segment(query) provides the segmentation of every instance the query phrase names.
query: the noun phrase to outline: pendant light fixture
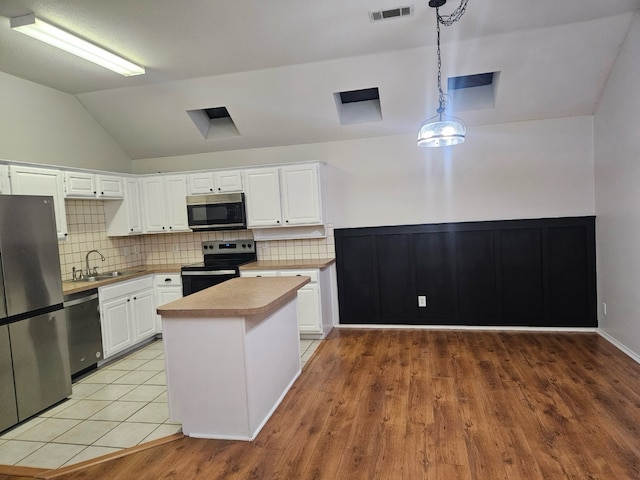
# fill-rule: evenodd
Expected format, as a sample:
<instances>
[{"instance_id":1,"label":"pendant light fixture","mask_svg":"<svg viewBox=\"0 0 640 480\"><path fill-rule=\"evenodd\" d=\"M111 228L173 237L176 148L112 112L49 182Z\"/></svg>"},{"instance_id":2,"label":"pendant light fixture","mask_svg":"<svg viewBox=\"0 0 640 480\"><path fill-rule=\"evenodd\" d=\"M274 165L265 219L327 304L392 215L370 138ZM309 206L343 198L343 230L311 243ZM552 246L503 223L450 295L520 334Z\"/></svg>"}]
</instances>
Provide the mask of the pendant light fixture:
<instances>
[{"instance_id":1,"label":"pendant light fixture","mask_svg":"<svg viewBox=\"0 0 640 480\"><path fill-rule=\"evenodd\" d=\"M439 96L439 106L435 115L423 122L420 128L417 140L417 145L423 147L431 147L452 146L464 142L466 134L466 128L463 121L455 117L445 115L446 103L446 99L442 89L441 68L440 25L449 26L459 20L465 12L468 0L461 0L461 4L458 7L451 15L441 16L438 9L445 4L447 0L429 0L429 6L435 9L436 13L437 31L437 64L438 72L437 81Z\"/></svg>"}]
</instances>

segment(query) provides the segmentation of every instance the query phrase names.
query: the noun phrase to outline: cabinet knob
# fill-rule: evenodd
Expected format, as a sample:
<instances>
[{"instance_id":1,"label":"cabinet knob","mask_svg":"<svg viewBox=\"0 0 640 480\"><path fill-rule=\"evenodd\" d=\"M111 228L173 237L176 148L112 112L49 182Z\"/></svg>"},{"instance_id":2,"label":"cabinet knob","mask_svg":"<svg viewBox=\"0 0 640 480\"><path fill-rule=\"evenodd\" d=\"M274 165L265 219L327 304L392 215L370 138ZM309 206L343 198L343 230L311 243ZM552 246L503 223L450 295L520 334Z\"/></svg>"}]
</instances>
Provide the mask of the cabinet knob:
<instances>
[{"instance_id":1,"label":"cabinet knob","mask_svg":"<svg viewBox=\"0 0 640 480\"><path fill-rule=\"evenodd\" d=\"M164 230L165 228L163 225L162 229Z\"/></svg>"},{"instance_id":2,"label":"cabinet knob","mask_svg":"<svg viewBox=\"0 0 640 480\"><path fill-rule=\"evenodd\" d=\"M130 299L127 299L127 302L130 302Z\"/></svg>"},{"instance_id":3,"label":"cabinet knob","mask_svg":"<svg viewBox=\"0 0 640 480\"><path fill-rule=\"evenodd\" d=\"M130 231L133 231L135 229L131 228Z\"/></svg>"},{"instance_id":4,"label":"cabinet knob","mask_svg":"<svg viewBox=\"0 0 640 480\"><path fill-rule=\"evenodd\" d=\"M171 282L171 278L167 278L163 281L167 282Z\"/></svg>"},{"instance_id":5,"label":"cabinet knob","mask_svg":"<svg viewBox=\"0 0 640 480\"><path fill-rule=\"evenodd\" d=\"M97 192L95 191L92 193L97 194Z\"/></svg>"},{"instance_id":6,"label":"cabinet knob","mask_svg":"<svg viewBox=\"0 0 640 480\"><path fill-rule=\"evenodd\" d=\"M169 229L171 230L172 228L170 225Z\"/></svg>"},{"instance_id":7,"label":"cabinet knob","mask_svg":"<svg viewBox=\"0 0 640 480\"><path fill-rule=\"evenodd\" d=\"M133 300L137 300L137 297L133 297Z\"/></svg>"},{"instance_id":8,"label":"cabinet knob","mask_svg":"<svg viewBox=\"0 0 640 480\"><path fill-rule=\"evenodd\" d=\"M101 195L104 195L104 192L101 192Z\"/></svg>"},{"instance_id":9,"label":"cabinet knob","mask_svg":"<svg viewBox=\"0 0 640 480\"><path fill-rule=\"evenodd\" d=\"M218 191L221 191L221 189L222 188L218 187Z\"/></svg>"},{"instance_id":10,"label":"cabinet knob","mask_svg":"<svg viewBox=\"0 0 640 480\"><path fill-rule=\"evenodd\" d=\"M210 191L213 191L213 188L210 188Z\"/></svg>"},{"instance_id":11,"label":"cabinet knob","mask_svg":"<svg viewBox=\"0 0 640 480\"><path fill-rule=\"evenodd\" d=\"M280 221L281 220L277 220L276 224L277 222L279 225Z\"/></svg>"},{"instance_id":12,"label":"cabinet knob","mask_svg":"<svg viewBox=\"0 0 640 480\"><path fill-rule=\"evenodd\" d=\"M285 223L289 223L289 220L286 220Z\"/></svg>"}]
</instances>

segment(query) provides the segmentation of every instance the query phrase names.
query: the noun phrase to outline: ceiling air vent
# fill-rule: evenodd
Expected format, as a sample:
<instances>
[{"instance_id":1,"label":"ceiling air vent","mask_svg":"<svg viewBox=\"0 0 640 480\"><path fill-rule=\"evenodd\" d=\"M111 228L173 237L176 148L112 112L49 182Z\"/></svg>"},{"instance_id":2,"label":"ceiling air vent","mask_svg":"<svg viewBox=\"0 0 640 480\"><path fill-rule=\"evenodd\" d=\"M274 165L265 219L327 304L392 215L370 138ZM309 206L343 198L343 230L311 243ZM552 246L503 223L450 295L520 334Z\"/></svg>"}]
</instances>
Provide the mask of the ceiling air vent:
<instances>
[{"instance_id":1,"label":"ceiling air vent","mask_svg":"<svg viewBox=\"0 0 640 480\"><path fill-rule=\"evenodd\" d=\"M390 9L377 11L369 11L369 17L371 22L376 22L401 17L408 16L412 16L414 11L414 5L398 7Z\"/></svg>"},{"instance_id":2,"label":"ceiling air vent","mask_svg":"<svg viewBox=\"0 0 640 480\"><path fill-rule=\"evenodd\" d=\"M379 91L377 87L333 93L341 125L345 125L378 121L382 120Z\"/></svg>"},{"instance_id":3,"label":"ceiling air vent","mask_svg":"<svg viewBox=\"0 0 640 480\"><path fill-rule=\"evenodd\" d=\"M448 89L447 93L450 98L449 102L452 110L457 111L466 111L493 108L495 107L495 98L497 86L497 81L499 77L499 72L490 72L486 73L476 74L448 78L447 85Z\"/></svg>"},{"instance_id":4,"label":"ceiling air vent","mask_svg":"<svg viewBox=\"0 0 640 480\"><path fill-rule=\"evenodd\" d=\"M187 113L205 139L210 139L241 136L227 109L224 105L219 107L212 107L196 110L188 110Z\"/></svg>"}]
</instances>

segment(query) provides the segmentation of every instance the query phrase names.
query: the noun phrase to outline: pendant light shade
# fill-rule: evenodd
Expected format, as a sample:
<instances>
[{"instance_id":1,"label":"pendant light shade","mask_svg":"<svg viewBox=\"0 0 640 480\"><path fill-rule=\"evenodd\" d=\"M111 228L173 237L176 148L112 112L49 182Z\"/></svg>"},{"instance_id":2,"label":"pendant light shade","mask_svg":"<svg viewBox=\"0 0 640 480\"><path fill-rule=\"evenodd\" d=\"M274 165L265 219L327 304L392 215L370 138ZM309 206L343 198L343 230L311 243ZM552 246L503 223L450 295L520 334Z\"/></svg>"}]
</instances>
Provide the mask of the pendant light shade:
<instances>
[{"instance_id":1,"label":"pendant light shade","mask_svg":"<svg viewBox=\"0 0 640 480\"><path fill-rule=\"evenodd\" d=\"M446 106L446 96L442 90L441 69L442 61L440 43L440 25L449 26L460 19L465 11L468 0L462 0L459 6L451 15L445 16L441 16L438 9L445 4L447 0L429 0L429 6L435 9L436 13L437 33L437 65L438 71L437 82L439 97L439 106L435 115L422 123L418 134L417 145L421 147L440 147L457 145L465 141L466 129L464 122L457 118L449 116L444 114Z\"/></svg>"},{"instance_id":2,"label":"pendant light shade","mask_svg":"<svg viewBox=\"0 0 640 480\"><path fill-rule=\"evenodd\" d=\"M464 142L466 133L466 128L464 123L459 118L447 116L442 113L437 114L423 122L418 133L417 145L421 147L431 147L452 146Z\"/></svg>"}]
</instances>

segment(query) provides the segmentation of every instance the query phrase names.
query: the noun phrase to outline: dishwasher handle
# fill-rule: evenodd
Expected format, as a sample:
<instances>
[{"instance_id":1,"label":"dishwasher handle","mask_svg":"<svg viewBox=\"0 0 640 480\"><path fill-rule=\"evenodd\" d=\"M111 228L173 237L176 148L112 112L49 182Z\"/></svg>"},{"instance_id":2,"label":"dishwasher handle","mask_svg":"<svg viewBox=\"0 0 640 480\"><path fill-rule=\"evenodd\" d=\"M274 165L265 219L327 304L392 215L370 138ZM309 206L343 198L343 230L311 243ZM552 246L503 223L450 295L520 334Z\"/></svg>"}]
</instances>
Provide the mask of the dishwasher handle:
<instances>
[{"instance_id":1,"label":"dishwasher handle","mask_svg":"<svg viewBox=\"0 0 640 480\"><path fill-rule=\"evenodd\" d=\"M63 305L65 308L89 302L98 298L98 295L99 294L95 293L90 295L75 299L67 301L64 302Z\"/></svg>"}]
</instances>

